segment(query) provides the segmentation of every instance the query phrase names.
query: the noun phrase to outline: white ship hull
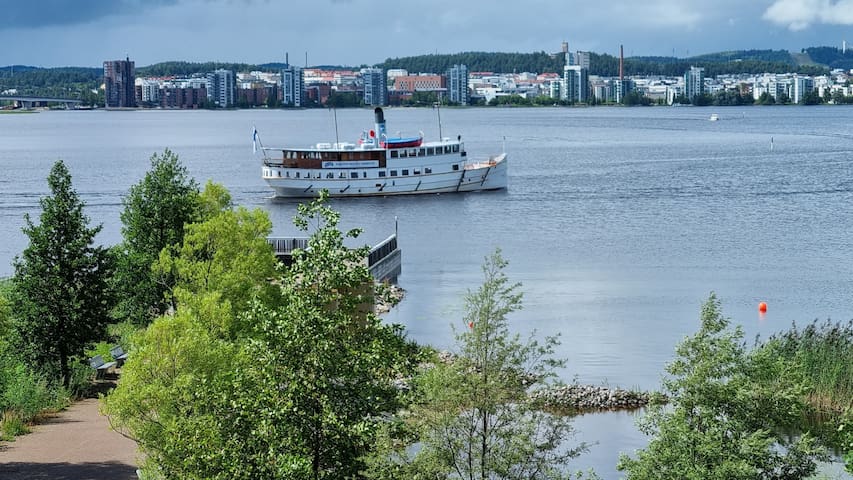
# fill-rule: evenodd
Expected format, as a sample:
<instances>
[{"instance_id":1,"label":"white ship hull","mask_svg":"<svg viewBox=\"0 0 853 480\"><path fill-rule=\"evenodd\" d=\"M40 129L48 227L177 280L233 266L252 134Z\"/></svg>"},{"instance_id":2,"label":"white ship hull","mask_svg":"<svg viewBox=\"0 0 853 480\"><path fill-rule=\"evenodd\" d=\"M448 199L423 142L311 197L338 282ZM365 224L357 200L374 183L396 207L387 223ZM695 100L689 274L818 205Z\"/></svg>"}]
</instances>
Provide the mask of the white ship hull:
<instances>
[{"instance_id":1,"label":"white ship hull","mask_svg":"<svg viewBox=\"0 0 853 480\"><path fill-rule=\"evenodd\" d=\"M353 170L347 170L345 174L347 178L326 178L322 170L315 171L311 178L304 178L305 172L298 178L292 178L293 170L274 166L264 166L263 178L274 190L275 196L301 198L318 196L321 190L327 190L330 197L354 197L466 192L503 189L507 187L507 169L506 154L504 153L487 162L472 164L463 169L445 172L393 177L378 177L378 169L364 169L357 171L359 178L349 178ZM287 178L286 173L292 174ZM402 171L402 167L397 168Z\"/></svg>"}]
</instances>

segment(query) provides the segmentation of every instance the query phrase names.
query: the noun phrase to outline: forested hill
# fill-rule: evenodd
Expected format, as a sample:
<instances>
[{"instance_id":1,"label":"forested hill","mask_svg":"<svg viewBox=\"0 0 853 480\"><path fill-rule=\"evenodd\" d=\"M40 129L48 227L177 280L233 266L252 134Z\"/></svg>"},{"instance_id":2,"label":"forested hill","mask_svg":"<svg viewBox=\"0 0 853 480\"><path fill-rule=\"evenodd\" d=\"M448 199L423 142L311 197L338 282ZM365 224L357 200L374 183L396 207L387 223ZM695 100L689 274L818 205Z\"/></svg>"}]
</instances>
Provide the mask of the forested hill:
<instances>
[{"instance_id":1,"label":"forested hill","mask_svg":"<svg viewBox=\"0 0 853 480\"><path fill-rule=\"evenodd\" d=\"M832 69L843 69L848 70L853 69L853 49L849 49L844 53L840 49L833 47L811 47L804 50L804 53L808 54L811 60L816 63L825 65Z\"/></svg>"},{"instance_id":2,"label":"forested hill","mask_svg":"<svg viewBox=\"0 0 853 480\"><path fill-rule=\"evenodd\" d=\"M794 72L806 74L826 74L826 68L813 65L798 65L789 52L782 50L747 50L717 53L686 58L666 57L627 57L624 63L625 75L655 75L676 76L681 75L691 66L705 67L707 76L742 73L783 73ZM442 73L455 64L466 64L470 71L481 71L505 73L520 72L557 73L562 71L564 61L561 55L552 55L544 52L530 53L509 53L465 52L456 54L436 54L388 59L376 66L384 69L401 68L413 72L425 72ZM618 57L606 54L590 53L590 75L618 76Z\"/></svg>"}]
</instances>

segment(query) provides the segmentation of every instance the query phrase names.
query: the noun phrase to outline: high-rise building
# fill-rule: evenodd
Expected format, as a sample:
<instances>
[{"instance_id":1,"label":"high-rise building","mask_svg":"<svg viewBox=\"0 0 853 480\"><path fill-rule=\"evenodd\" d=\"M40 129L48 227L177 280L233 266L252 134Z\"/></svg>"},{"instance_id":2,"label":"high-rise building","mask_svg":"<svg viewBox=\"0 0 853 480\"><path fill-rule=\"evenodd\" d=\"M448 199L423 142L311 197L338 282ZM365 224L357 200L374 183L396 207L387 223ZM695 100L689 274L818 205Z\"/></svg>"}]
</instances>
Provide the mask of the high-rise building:
<instances>
[{"instance_id":1,"label":"high-rise building","mask_svg":"<svg viewBox=\"0 0 853 480\"><path fill-rule=\"evenodd\" d=\"M104 71L105 97L105 107L110 108L132 108L137 106L135 87L135 63L127 58L124 60L104 61Z\"/></svg>"},{"instance_id":2,"label":"high-rise building","mask_svg":"<svg viewBox=\"0 0 853 480\"><path fill-rule=\"evenodd\" d=\"M208 73L206 77L206 90L208 101L221 108L227 108L235 105L235 93L236 87L234 74L231 70L218 69L211 73Z\"/></svg>"},{"instance_id":3,"label":"high-rise building","mask_svg":"<svg viewBox=\"0 0 853 480\"><path fill-rule=\"evenodd\" d=\"M791 99L793 103L802 103L803 99L806 94L814 91L815 89L814 78L807 76L794 75L793 82L793 93Z\"/></svg>"},{"instance_id":4,"label":"high-rise building","mask_svg":"<svg viewBox=\"0 0 853 480\"><path fill-rule=\"evenodd\" d=\"M379 68L366 68L361 70L364 87L364 104L372 106L382 106L386 105L386 79L384 71Z\"/></svg>"},{"instance_id":5,"label":"high-rise building","mask_svg":"<svg viewBox=\"0 0 853 480\"><path fill-rule=\"evenodd\" d=\"M563 89L562 91L563 99L573 103L577 102L584 103L588 102L589 86L589 70L579 65L566 65L564 68Z\"/></svg>"},{"instance_id":6,"label":"high-rise building","mask_svg":"<svg viewBox=\"0 0 853 480\"><path fill-rule=\"evenodd\" d=\"M299 107L303 106L303 100L305 88L304 84L303 69L292 65L286 64L281 72L282 94L282 104L285 106Z\"/></svg>"},{"instance_id":7,"label":"high-rise building","mask_svg":"<svg viewBox=\"0 0 853 480\"><path fill-rule=\"evenodd\" d=\"M695 96L700 96L704 94L704 82L705 76L703 67L695 67L691 66L689 70L684 74L685 96L693 103Z\"/></svg>"},{"instance_id":8,"label":"high-rise building","mask_svg":"<svg viewBox=\"0 0 853 480\"><path fill-rule=\"evenodd\" d=\"M450 102L466 105L469 103L469 96L468 81L469 79L467 66L463 64L454 65L447 71L447 85Z\"/></svg>"}]
</instances>

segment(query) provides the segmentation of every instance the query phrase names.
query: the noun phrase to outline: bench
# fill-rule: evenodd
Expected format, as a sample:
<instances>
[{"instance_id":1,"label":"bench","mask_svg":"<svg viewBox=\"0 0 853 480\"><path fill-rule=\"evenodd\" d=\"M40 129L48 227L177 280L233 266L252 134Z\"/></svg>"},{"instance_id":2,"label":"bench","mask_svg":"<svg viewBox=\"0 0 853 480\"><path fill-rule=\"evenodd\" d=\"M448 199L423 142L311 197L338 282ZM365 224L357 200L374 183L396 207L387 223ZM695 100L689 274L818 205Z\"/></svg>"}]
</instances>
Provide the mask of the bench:
<instances>
[{"instance_id":1,"label":"bench","mask_svg":"<svg viewBox=\"0 0 853 480\"><path fill-rule=\"evenodd\" d=\"M117 367L121 367L128 357L128 353L124 352L123 348L119 345L113 346L110 351L110 354L117 363Z\"/></svg>"},{"instance_id":2,"label":"bench","mask_svg":"<svg viewBox=\"0 0 853 480\"><path fill-rule=\"evenodd\" d=\"M96 379L103 379L109 369L116 365L116 362L105 362L101 355L98 355L89 359L89 363L92 368L96 370Z\"/></svg>"}]
</instances>

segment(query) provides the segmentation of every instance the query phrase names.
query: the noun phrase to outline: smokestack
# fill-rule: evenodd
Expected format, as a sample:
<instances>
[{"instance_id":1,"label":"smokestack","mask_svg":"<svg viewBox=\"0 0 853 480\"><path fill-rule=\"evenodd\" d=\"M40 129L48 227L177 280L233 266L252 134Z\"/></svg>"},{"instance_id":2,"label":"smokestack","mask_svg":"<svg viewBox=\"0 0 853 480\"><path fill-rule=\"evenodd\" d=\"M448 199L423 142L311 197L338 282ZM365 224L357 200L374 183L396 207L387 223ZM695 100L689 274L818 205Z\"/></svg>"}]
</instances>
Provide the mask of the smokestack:
<instances>
[{"instance_id":1,"label":"smokestack","mask_svg":"<svg viewBox=\"0 0 853 480\"><path fill-rule=\"evenodd\" d=\"M564 54L568 52L568 42L564 41L561 46L562 47L561 50Z\"/></svg>"},{"instance_id":2,"label":"smokestack","mask_svg":"<svg viewBox=\"0 0 853 480\"><path fill-rule=\"evenodd\" d=\"M621 83L624 79L624 58L623 45L620 44L620 49L619 70L619 75L620 81Z\"/></svg>"},{"instance_id":3,"label":"smokestack","mask_svg":"<svg viewBox=\"0 0 853 480\"><path fill-rule=\"evenodd\" d=\"M286 52L285 65L288 66L289 66L289 52Z\"/></svg>"}]
</instances>

